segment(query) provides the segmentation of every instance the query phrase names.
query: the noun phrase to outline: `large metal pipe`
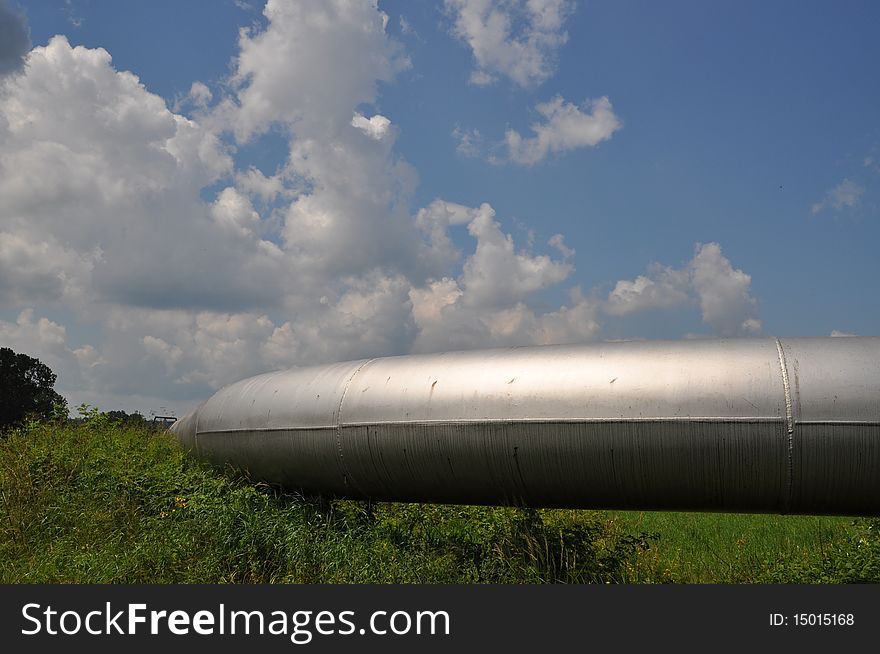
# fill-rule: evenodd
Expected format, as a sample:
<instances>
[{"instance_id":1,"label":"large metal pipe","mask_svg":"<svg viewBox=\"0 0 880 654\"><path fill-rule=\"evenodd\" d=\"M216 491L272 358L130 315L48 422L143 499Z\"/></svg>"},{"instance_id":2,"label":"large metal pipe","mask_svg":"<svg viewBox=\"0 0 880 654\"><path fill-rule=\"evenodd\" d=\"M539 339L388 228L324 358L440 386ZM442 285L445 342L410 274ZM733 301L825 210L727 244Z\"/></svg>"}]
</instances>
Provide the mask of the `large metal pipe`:
<instances>
[{"instance_id":1,"label":"large metal pipe","mask_svg":"<svg viewBox=\"0 0 880 654\"><path fill-rule=\"evenodd\" d=\"M248 470L253 477L310 493L380 500L570 507L872 515L880 514L880 337L653 341L511 348L371 359L274 372L226 386L171 429L198 455L217 465L231 464Z\"/></svg>"}]
</instances>

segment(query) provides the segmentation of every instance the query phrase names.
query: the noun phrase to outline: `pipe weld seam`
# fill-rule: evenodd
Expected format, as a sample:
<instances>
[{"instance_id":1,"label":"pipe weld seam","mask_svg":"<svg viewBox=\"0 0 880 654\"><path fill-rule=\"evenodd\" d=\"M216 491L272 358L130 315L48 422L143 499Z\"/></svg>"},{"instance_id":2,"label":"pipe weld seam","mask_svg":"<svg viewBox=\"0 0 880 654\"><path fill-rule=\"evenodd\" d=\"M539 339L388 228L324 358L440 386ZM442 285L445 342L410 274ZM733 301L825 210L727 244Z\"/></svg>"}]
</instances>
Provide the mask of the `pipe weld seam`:
<instances>
[{"instance_id":1,"label":"pipe weld seam","mask_svg":"<svg viewBox=\"0 0 880 654\"><path fill-rule=\"evenodd\" d=\"M775 339L782 379L784 393L785 415L787 427L788 443L788 464L787 495L785 499L784 512L788 513L791 503L793 488L793 460L794 438L794 424L791 392L786 360L781 340L777 337Z\"/></svg>"},{"instance_id":2,"label":"pipe weld seam","mask_svg":"<svg viewBox=\"0 0 880 654\"><path fill-rule=\"evenodd\" d=\"M358 373L366 366L376 360L375 357L364 362L356 368L346 382L340 397L339 403L336 414L336 423L335 427L336 433L337 453L340 466L345 480L351 480L352 484L356 486L354 479L346 468L342 446L342 413L344 400L348 390L352 382Z\"/></svg>"},{"instance_id":3,"label":"pipe weld seam","mask_svg":"<svg viewBox=\"0 0 880 654\"><path fill-rule=\"evenodd\" d=\"M509 426L532 425L569 425L644 424L668 423L675 424L748 424L785 423L784 419L777 416L752 416L748 417L734 416L656 416L645 418L469 418L445 419L387 419L363 421L349 421L344 424L305 424L288 427L249 427L202 430L200 434L260 433L310 431L335 431L347 428L379 427L388 426L415 426L476 425ZM822 421L806 421L799 423L809 425L880 426L877 421L858 421L824 420Z\"/></svg>"}]
</instances>

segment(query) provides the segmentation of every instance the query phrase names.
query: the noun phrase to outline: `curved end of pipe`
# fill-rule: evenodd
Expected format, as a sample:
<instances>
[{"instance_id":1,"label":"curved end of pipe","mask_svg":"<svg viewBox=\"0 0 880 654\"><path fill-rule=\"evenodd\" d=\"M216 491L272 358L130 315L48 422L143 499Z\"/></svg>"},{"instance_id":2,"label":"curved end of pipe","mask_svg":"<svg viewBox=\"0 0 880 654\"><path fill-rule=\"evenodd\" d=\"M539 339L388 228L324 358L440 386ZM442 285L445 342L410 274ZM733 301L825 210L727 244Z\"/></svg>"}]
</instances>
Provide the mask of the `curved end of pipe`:
<instances>
[{"instance_id":1,"label":"curved end of pipe","mask_svg":"<svg viewBox=\"0 0 880 654\"><path fill-rule=\"evenodd\" d=\"M194 451L196 448L196 418L197 410L177 420L169 429L184 449L188 451Z\"/></svg>"}]
</instances>

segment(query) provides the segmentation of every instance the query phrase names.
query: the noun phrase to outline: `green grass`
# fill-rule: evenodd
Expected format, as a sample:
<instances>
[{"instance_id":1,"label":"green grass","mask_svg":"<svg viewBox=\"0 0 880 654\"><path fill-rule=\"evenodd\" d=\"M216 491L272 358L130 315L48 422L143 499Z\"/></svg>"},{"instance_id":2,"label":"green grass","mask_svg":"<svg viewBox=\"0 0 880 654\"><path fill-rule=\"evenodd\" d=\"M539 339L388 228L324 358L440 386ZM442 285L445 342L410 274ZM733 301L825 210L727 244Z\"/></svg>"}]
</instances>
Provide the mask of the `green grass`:
<instances>
[{"instance_id":1,"label":"green grass","mask_svg":"<svg viewBox=\"0 0 880 654\"><path fill-rule=\"evenodd\" d=\"M773 580L780 569L794 569L805 564L809 566L825 559L838 545L845 544L861 531L860 521L844 517L814 516L786 516L766 514L687 513L669 512L615 512L615 516L629 525L631 529L643 531L657 535L650 552L639 558L639 567L633 575L633 581L672 581L682 583L759 583ZM801 576L798 581L812 581Z\"/></svg>"},{"instance_id":2,"label":"green grass","mask_svg":"<svg viewBox=\"0 0 880 654\"><path fill-rule=\"evenodd\" d=\"M167 433L113 423L94 411L84 423L33 423L0 438L0 583L644 583L687 582L708 583L880 581L880 539L876 521L830 518L703 514L606 512L334 501L305 498L250 481L233 471L218 472L185 455Z\"/></svg>"}]
</instances>

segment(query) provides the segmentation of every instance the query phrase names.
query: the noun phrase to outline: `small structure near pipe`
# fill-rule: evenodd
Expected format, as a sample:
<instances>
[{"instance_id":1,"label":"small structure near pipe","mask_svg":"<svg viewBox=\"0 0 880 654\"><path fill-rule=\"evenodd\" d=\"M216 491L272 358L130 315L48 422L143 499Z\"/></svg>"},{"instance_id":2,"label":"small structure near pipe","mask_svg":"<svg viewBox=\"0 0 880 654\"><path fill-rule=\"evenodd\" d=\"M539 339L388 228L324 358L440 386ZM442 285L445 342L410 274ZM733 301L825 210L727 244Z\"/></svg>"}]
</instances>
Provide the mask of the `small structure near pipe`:
<instances>
[{"instance_id":1,"label":"small structure near pipe","mask_svg":"<svg viewBox=\"0 0 880 654\"><path fill-rule=\"evenodd\" d=\"M293 369L260 375L225 387L170 429L197 456L220 466L230 464L249 471L252 477L308 493L357 499L556 507L870 515L880 515L880 337L740 339L633 342L524 347L380 358Z\"/></svg>"}]
</instances>

